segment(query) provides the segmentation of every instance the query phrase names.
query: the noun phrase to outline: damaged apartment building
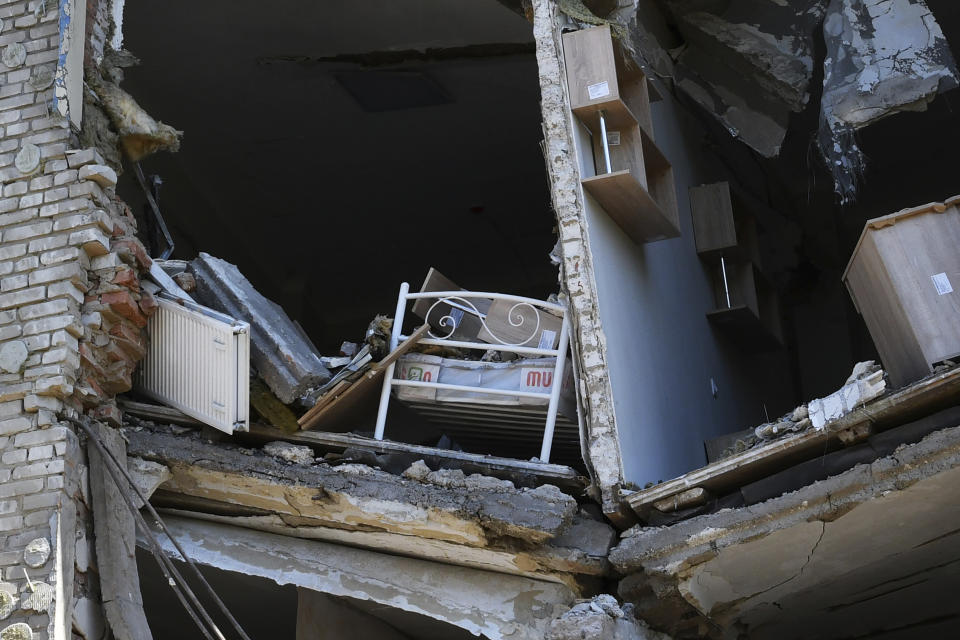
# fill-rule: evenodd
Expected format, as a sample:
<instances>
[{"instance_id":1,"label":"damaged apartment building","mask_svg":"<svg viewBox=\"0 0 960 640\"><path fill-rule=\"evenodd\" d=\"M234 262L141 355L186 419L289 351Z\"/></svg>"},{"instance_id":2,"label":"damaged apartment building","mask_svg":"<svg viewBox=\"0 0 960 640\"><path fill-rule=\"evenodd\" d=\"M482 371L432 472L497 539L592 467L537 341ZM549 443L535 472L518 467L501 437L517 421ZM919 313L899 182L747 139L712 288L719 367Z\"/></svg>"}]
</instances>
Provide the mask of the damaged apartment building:
<instances>
[{"instance_id":1,"label":"damaged apartment building","mask_svg":"<svg viewBox=\"0 0 960 640\"><path fill-rule=\"evenodd\" d=\"M393 2L128 2L121 0L0 0L0 640L214 638L530 639L955 638L960 614L952 588L960 579L960 189L951 160L960 138L960 78L953 53L960 38L960 8L951 0L397 0Z\"/></svg>"}]
</instances>

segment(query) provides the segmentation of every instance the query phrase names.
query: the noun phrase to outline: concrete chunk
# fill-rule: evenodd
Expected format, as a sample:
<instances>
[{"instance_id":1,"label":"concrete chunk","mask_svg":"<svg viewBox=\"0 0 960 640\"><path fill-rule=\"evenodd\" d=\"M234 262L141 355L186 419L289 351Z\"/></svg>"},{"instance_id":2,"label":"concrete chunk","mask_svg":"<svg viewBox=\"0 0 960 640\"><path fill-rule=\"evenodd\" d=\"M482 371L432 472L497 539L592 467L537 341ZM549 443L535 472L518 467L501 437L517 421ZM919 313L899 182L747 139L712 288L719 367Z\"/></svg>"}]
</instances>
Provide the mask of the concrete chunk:
<instances>
[{"instance_id":1,"label":"concrete chunk","mask_svg":"<svg viewBox=\"0 0 960 640\"><path fill-rule=\"evenodd\" d=\"M304 339L292 321L280 307L260 294L234 265L202 252L199 257L190 263L189 270L197 281L194 296L200 303L249 323L251 327L251 360L261 376L273 392L282 402L289 404L305 393L307 389L320 385L330 379L330 373L322 364L315 348Z\"/></svg>"}]
</instances>

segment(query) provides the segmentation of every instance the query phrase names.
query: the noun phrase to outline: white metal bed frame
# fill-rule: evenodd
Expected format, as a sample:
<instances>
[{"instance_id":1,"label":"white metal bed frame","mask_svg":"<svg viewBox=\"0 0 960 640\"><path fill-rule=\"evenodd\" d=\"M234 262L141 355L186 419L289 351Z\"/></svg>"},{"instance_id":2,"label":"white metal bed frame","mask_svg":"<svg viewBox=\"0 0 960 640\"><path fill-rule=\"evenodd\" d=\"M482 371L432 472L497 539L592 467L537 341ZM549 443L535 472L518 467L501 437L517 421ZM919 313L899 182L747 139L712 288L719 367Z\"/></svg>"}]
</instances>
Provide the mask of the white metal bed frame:
<instances>
[{"instance_id":1,"label":"white metal bed frame","mask_svg":"<svg viewBox=\"0 0 960 640\"><path fill-rule=\"evenodd\" d=\"M429 332L428 337L420 340L419 344L444 346L485 351L492 349L528 356L552 356L556 358L552 387L549 393L514 390L505 390L435 382L394 379L395 362L390 364L385 372L375 432L375 439L383 440L392 386L422 387L505 396L548 399L544 432L539 460L545 463L549 462L569 338L569 323L565 306L524 297L497 293L460 291L442 291L410 293L409 283L401 284L390 342L391 353L407 336L401 334L407 302L425 299L436 299L424 316L428 323L435 309L442 304L476 317L496 343L472 342L451 339L459 323L451 314L440 317L436 324L450 331L442 337ZM472 303L472 299L501 300L514 303L508 313L508 321L514 327L521 327L529 318L524 317L522 310L534 311L537 323L525 341L507 342L497 337L486 323L486 316ZM563 318L557 349L524 346L539 334L543 309Z\"/></svg>"}]
</instances>

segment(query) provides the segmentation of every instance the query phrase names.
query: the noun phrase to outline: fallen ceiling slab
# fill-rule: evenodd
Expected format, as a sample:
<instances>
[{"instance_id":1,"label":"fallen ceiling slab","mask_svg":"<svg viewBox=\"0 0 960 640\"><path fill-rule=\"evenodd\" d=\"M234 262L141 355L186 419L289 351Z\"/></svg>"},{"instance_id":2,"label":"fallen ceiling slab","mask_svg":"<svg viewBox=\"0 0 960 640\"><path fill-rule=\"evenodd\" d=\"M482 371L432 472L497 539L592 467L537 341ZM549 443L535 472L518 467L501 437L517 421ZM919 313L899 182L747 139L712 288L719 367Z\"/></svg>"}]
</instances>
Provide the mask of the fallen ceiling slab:
<instances>
[{"instance_id":1,"label":"fallen ceiling slab","mask_svg":"<svg viewBox=\"0 0 960 640\"><path fill-rule=\"evenodd\" d=\"M348 597L427 616L448 623L494 640L505 638L516 640L542 638L551 620L572 604L575 596L567 587L558 584L389 555L315 541L302 540L231 526L168 516L165 521L174 538L195 562L227 571L268 578L282 585L289 584L331 595ZM165 552L177 557L177 553L170 540L160 537Z\"/></svg>"},{"instance_id":2,"label":"fallen ceiling slab","mask_svg":"<svg viewBox=\"0 0 960 640\"><path fill-rule=\"evenodd\" d=\"M166 466L172 476L159 486L151 501L160 507L205 520L224 522L294 537L316 539L563 583L579 589L577 576L603 576L609 571L605 555L615 539L611 526L577 513L577 501L548 484L534 489L515 489L511 483L484 476L465 476L461 471L425 471L423 478L402 477L361 465L290 464L256 450L210 443L194 435L182 436L145 429L126 429L130 454Z\"/></svg>"}]
</instances>

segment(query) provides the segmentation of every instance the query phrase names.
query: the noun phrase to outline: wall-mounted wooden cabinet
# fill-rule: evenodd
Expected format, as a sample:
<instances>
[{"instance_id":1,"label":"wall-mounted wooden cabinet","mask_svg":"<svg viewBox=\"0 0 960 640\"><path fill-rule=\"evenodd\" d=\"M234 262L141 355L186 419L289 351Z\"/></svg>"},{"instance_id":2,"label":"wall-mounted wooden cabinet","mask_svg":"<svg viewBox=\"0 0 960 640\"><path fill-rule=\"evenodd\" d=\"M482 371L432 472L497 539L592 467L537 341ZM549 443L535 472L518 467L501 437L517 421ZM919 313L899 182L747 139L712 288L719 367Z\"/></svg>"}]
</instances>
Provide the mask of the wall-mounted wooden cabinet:
<instances>
[{"instance_id":1,"label":"wall-mounted wooden cabinet","mask_svg":"<svg viewBox=\"0 0 960 640\"><path fill-rule=\"evenodd\" d=\"M608 25L563 34L563 46L572 111L590 132L593 140L593 159L598 175L582 179L584 188L635 242L644 243L679 236L679 215L672 167L654 143L650 104L650 87L641 69L630 68L624 55L616 49Z\"/></svg>"},{"instance_id":2,"label":"wall-mounted wooden cabinet","mask_svg":"<svg viewBox=\"0 0 960 640\"><path fill-rule=\"evenodd\" d=\"M721 257L745 259L759 263L759 251L756 224L754 219L731 191L726 181L689 188L690 205L697 253L705 259L716 259Z\"/></svg>"},{"instance_id":3,"label":"wall-mounted wooden cabinet","mask_svg":"<svg viewBox=\"0 0 960 640\"><path fill-rule=\"evenodd\" d=\"M783 343L778 297L774 288L759 271L759 251L755 221L731 192L726 181L690 188L690 205L697 252L711 270L714 295L715 309L706 314L709 321L723 331L745 351L761 351L777 348Z\"/></svg>"},{"instance_id":4,"label":"wall-mounted wooden cabinet","mask_svg":"<svg viewBox=\"0 0 960 640\"><path fill-rule=\"evenodd\" d=\"M709 321L721 330L744 351L754 352L775 349L783 344L778 297L774 288L751 261L726 260L722 263L712 265L715 308L706 314Z\"/></svg>"}]
</instances>

